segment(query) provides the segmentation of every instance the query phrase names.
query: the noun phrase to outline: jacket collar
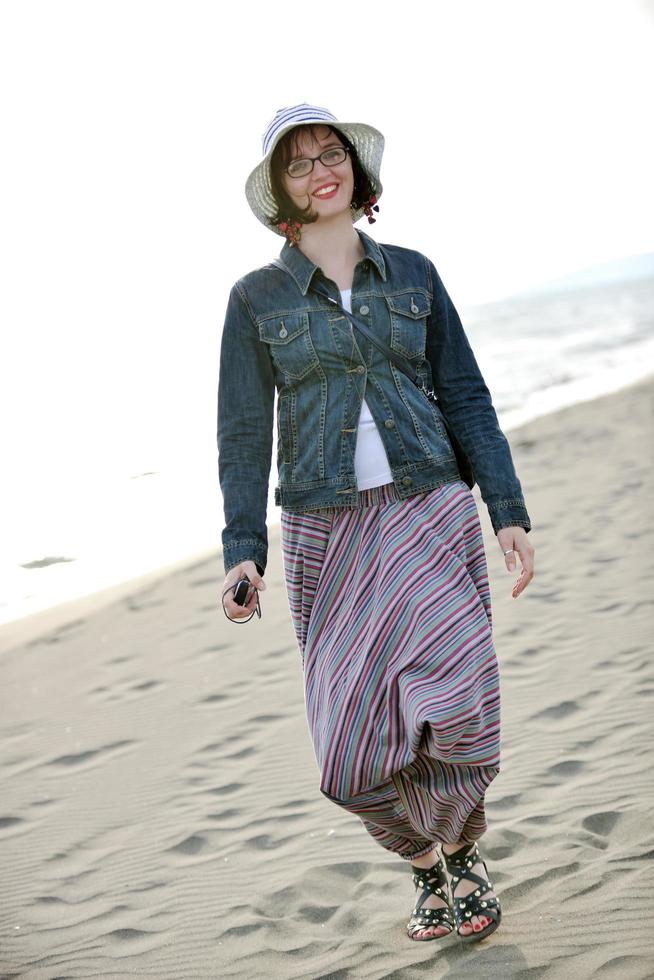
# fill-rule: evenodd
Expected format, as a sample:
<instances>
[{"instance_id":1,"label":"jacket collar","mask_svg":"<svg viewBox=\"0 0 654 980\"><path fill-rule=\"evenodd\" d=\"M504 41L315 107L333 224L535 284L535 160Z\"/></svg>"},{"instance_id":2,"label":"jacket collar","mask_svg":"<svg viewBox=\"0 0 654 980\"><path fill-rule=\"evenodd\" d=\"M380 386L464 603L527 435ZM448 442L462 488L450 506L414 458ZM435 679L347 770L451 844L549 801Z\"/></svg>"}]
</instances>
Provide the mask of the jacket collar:
<instances>
[{"instance_id":1,"label":"jacket collar","mask_svg":"<svg viewBox=\"0 0 654 980\"><path fill-rule=\"evenodd\" d=\"M307 294L313 276L319 267L309 260L307 256L297 247L285 242L280 254L280 258L296 281L303 295ZM385 261L379 246L372 238L360 230L355 229L361 240L366 256L376 267L383 281L387 280Z\"/></svg>"}]
</instances>

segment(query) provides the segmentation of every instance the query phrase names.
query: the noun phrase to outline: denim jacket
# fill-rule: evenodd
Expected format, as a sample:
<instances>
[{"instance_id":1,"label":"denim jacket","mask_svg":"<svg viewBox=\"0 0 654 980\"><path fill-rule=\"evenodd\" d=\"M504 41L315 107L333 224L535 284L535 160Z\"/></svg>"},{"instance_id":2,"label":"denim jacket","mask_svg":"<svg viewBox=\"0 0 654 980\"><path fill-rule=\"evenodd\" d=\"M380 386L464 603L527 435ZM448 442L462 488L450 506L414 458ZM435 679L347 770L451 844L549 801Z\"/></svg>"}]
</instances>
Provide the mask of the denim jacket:
<instances>
[{"instance_id":1,"label":"denim jacket","mask_svg":"<svg viewBox=\"0 0 654 980\"><path fill-rule=\"evenodd\" d=\"M429 389L433 387L439 404L432 403L418 387L355 328L340 311L308 288L314 279L340 303L339 287L297 248L285 243L279 256L288 272L270 263L243 276L231 287L221 342L218 393L218 465L225 520L222 533L224 572L245 560L253 560L262 575L267 563L268 542L266 521L274 422L277 428L277 463L279 479L273 498L286 511L299 513L326 507L350 508L356 506L358 493L354 463L358 421L364 395L379 430L399 497L406 498L461 478L443 420L443 412L469 458L495 533L505 526L532 528L507 440L500 428L492 401L456 311L431 260L416 250L378 243L357 228L366 255L355 266L352 287L352 310L393 349L410 360ZM278 394L276 420L274 416L275 389Z\"/></svg>"}]
</instances>

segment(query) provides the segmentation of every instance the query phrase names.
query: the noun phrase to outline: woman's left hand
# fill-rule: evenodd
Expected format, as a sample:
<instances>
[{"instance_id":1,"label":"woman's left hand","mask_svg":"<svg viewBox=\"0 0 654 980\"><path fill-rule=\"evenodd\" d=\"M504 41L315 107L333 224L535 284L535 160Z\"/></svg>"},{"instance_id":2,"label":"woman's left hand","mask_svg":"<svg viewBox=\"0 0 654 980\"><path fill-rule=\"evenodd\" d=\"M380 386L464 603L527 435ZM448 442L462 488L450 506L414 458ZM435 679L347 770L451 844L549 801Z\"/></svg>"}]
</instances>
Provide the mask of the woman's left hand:
<instances>
[{"instance_id":1,"label":"woman's left hand","mask_svg":"<svg viewBox=\"0 0 654 980\"><path fill-rule=\"evenodd\" d=\"M534 576L534 549L529 541L525 528L518 526L510 526L499 530L496 536L502 553L512 549L509 553L504 555L506 566L509 572L513 572L516 567L515 552L519 555L522 567L521 573L512 590L512 597L517 598L530 582Z\"/></svg>"}]
</instances>

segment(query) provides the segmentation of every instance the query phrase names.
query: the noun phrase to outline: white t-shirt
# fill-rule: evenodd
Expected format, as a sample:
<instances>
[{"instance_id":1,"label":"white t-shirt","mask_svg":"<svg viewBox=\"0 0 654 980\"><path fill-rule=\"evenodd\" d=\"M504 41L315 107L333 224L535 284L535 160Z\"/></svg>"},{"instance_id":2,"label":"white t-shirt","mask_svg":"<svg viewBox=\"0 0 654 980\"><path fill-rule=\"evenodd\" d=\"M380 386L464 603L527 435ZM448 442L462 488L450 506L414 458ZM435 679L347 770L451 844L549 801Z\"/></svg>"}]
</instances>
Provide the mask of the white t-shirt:
<instances>
[{"instance_id":1,"label":"white t-shirt","mask_svg":"<svg viewBox=\"0 0 654 980\"><path fill-rule=\"evenodd\" d=\"M364 397L362 404L359 420L355 453L355 470L357 482L357 489L361 490L393 482L392 473L390 469L386 452L373 417ZM351 313L351 289L341 291L341 300L343 307ZM349 329L354 329L350 321L348 320Z\"/></svg>"}]
</instances>

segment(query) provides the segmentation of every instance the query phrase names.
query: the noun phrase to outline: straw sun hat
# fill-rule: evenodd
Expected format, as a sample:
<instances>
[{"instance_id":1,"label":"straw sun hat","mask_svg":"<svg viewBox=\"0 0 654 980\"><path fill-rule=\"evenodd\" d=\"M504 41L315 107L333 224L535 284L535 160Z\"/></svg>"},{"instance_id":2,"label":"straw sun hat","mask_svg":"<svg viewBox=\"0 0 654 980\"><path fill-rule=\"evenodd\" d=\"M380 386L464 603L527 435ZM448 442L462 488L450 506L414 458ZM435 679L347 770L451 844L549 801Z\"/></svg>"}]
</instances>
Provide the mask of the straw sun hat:
<instances>
[{"instance_id":1,"label":"straw sun hat","mask_svg":"<svg viewBox=\"0 0 654 980\"><path fill-rule=\"evenodd\" d=\"M295 126L315 123L332 125L346 136L354 146L360 162L369 176L374 187L374 194L378 200L383 190L379 174L385 139L380 131L367 124L340 121L325 108L302 103L298 105L279 109L262 136L263 158L246 180L245 191L248 202L256 217L271 230L283 237L283 232L270 222L278 210L272 190L270 164L273 151L283 135ZM365 213L362 207L352 212L353 224Z\"/></svg>"}]
</instances>

